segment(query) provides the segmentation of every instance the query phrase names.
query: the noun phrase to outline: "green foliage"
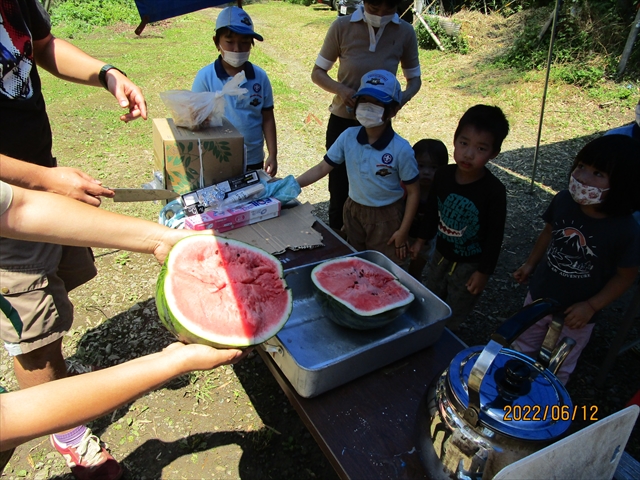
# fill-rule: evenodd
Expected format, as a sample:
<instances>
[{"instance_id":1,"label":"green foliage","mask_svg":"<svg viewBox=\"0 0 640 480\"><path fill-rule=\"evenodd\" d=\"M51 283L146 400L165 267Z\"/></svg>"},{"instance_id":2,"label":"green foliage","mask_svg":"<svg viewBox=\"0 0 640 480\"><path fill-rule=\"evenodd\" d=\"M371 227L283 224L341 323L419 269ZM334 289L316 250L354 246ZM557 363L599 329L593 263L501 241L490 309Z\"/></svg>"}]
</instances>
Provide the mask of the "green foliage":
<instances>
[{"instance_id":1,"label":"green foliage","mask_svg":"<svg viewBox=\"0 0 640 480\"><path fill-rule=\"evenodd\" d=\"M294 4L297 5L309 6L315 3L318 3L314 0L284 0L288 3Z\"/></svg>"},{"instance_id":2,"label":"green foliage","mask_svg":"<svg viewBox=\"0 0 640 480\"><path fill-rule=\"evenodd\" d=\"M441 25L439 20L434 17L426 16L425 19L431 29L439 40L446 52L453 52L463 54L467 54L469 50L468 42L461 29L456 36L449 35ZM438 48L435 42L427 30L421 22L417 22L416 33L419 47L426 50L430 50ZM457 22L451 22L455 24Z\"/></svg>"},{"instance_id":3,"label":"green foliage","mask_svg":"<svg viewBox=\"0 0 640 480\"><path fill-rule=\"evenodd\" d=\"M72 37L79 32L90 32L94 27L111 25L122 22L133 25L139 23L140 19L134 0L58 0L53 5L50 12L52 24L63 36Z\"/></svg>"},{"instance_id":4,"label":"green foliage","mask_svg":"<svg viewBox=\"0 0 640 480\"><path fill-rule=\"evenodd\" d=\"M615 76L618 64L629 30L629 24L622 13L617 10L615 0L594 0L590 3L585 0L574 0L562 9L556 26L557 32L553 47L553 65L552 76L567 83L590 88L594 87L606 78ZM526 17L524 28L511 47L494 62L499 66L514 68L520 71L539 70L546 67L550 40L551 26L541 40L538 35L553 9L545 9L531 10ZM634 53L627 64L626 74L627 78L637 78L640 73L640 54L636 47Z\"/></svg>"}]
</instances>

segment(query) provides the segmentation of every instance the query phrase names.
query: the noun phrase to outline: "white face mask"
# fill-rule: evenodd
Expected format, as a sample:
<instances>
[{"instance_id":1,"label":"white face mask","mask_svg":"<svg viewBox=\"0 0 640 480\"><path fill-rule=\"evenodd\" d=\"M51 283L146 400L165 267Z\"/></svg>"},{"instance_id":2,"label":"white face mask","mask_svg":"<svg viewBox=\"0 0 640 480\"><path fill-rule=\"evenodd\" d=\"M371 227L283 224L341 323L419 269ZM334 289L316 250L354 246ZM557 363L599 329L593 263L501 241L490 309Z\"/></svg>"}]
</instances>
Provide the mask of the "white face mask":
<instances>
[{"instance_id":1,"label":"white face mask","mask_svg":"<svg viewBox=\"0 0 640 480\"><path fill-rule=\"evenodd\" d=\"M605 189L586 185L580 182L571 175L569 183L569 190L574 201L581 205L591 205L603 203L603 193L609 190L609 188Z\"/></svg>"},{"instance_id":2,"label":"white face mask","mask_svg":"<svg viewBox=\"0 0 640 480\"><path fill-rule=\"evenodd\" d=\"M635 110L636 122L639 127L640 125L640 103L637 105L636 106Z\"/></svg>"},{"instance_id":3,"label":"white face mask","mask_svg":"<svg viewBox=\"0 0 640 480\"><path fill-rule=\"evenodd\" d=\"M361 125L366 128L371 128L383 125L384 123L383 117L385 109L384 107L369 103L359 103L356 109L356 118Z\"/></svg>"},{"instance_id":4,"label":"white face mask","mask_svg":"<svg viewBox=\"0 0 640 480\"><path fill-rule=\"evenodd\" d=\"M224 61L233 67L238 68L245 64L248 60L251 52L231 52L220 49Z\"/></svg>"},{"instance_id":5,"label":"white face mask","mask_svg":"<svg viewBox=\"0 0 640 480\"><path fill-rule=\"evenodd\" d=\"M394 15L379 16L371 14L364 10L364 17L366 22L373 27L378 28L389 23L393 19Z\"/></svg>"}]
</instances>

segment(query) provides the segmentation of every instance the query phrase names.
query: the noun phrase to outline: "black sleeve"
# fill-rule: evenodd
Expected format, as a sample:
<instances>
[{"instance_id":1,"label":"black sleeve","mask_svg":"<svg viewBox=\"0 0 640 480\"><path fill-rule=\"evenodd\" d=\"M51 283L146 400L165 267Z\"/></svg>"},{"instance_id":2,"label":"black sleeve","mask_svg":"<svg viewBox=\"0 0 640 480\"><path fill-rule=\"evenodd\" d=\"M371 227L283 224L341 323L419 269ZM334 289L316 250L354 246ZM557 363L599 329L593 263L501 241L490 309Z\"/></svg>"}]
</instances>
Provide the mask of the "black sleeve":
<instances>
[{"instance_id":1,"label":"black sleeve","mask_svg":"<svg viewBox=\"0 0 640 480\"><path fill-rule=\"evenodd\" d=\"M425 214L422 221L418 226L417 237L423 240L430 240L437 234L438 218L438 199L437 195L439 180L442 181L442 175L438 176L438 172L436 172L429 193L425 210Z\"/></svg>"},{"instance_id":2,"label":"black sleeve","mask_svg":"<svg viewBox=\"0 0 640 480\"><path fill-rule=\"evenodd\" d=\"M485 214L486 226L486 231L485 239L482 245L482 255L480 259L478 270L481 273L491 275L494 271L497 264L503 240L507 212L506 193L505 187L496 178L496 186L490 190L492 193L488 205L488 210Z\"/></svg>"},{"instance_id":3,"label":"black sleeve","mask_svg":"<svg viewBox=\"0 0 640 480\"><path fill-rule=\"evenodd\" d=\"M49 15L39 0L25 0L26 13L24 12L25 17L25 21L31 33L33 40L40 40L48 36L51 31L51 23Z\"/></svg>"}]
</instances>

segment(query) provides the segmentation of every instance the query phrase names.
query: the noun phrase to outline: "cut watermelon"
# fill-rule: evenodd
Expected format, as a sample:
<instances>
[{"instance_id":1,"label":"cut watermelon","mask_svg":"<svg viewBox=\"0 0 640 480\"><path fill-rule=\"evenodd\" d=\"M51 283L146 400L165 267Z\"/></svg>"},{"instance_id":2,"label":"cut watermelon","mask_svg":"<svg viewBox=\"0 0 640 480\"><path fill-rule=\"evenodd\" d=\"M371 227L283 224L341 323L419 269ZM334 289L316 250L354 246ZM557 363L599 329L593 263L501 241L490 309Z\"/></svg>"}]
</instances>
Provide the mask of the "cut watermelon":
<instances>
[{"instance_id":1,"label":"cut watermelon","mask_svg":"<svg viewBox=\"0 0 640 480\"><path fill-rule=\"evenodd\" d=\"M340 325L361 330L381 327L393 321L407 309L414 298L413 294L399 282L397 278L387 270L367 260L353 256L338 258L321 263L312 270L311 277L316 287L329 318Z\"/></svg>"},{"instance_id":2,"label":"cut watermelon","mask_svg":"<svg viewBox=\"0 0 640 480\"><path fill-rule=\"evenodd\" d=\"M156 302L159 316L163 324L183 342L207 344L216 347L234 347L239 348L259 344L272 337L283 327L291 313L293 303L291 292L284 279L281 263L273 256L260 249L238 241L210 236L194 235L183 239L176 243L165 260L158 279L156 291Z\"/></svg>"}]
</instances>

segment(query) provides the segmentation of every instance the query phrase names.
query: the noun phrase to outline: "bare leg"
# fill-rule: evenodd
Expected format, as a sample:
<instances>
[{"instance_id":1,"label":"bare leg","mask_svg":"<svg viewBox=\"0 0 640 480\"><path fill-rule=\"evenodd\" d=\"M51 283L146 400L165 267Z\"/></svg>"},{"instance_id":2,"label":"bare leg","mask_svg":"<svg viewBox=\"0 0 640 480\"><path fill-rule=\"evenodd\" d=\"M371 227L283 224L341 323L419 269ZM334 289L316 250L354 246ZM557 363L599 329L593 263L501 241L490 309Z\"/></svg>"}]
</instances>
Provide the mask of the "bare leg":
<instances>
[{"instance_id":1,"label":"bare leg","mask_svg":"<svg viewBox=\"0 0 640 480\"><path fill-rule=\"evenodd\" d=\"M65 378L67 375L66 365L62 353L62 337L52 343L31 352L14 357L14 368L15 374L21 389L27 388L49 382L58 379Z\"/></svg>"},{"instance_id":2,"label":"bare leg","mask_svg":"<svg viewBox=\"0 0 640 480\"><path fill-rule=\"evenodd\" d=\"M14 366L15 374L21 389L45 383L54 380L67 377L65 362L62 353L62 338L51 343L31 352L14 357Z\"/></svg>"}]
</instances>

